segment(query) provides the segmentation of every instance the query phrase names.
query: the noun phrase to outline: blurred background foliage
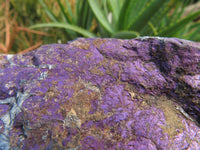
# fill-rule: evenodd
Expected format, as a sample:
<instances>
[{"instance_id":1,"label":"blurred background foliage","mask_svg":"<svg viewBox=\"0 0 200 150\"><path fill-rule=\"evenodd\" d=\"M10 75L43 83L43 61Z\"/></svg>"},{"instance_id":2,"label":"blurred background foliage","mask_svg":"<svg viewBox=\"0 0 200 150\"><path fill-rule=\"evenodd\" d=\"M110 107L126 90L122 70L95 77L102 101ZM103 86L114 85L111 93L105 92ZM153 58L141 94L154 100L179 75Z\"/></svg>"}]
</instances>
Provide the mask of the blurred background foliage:
<instances>
[{"instance_id":1,"label":"blurred background foliage","mask_svg":"<svg viewBox=\"0 0 200 150\"><path fill-rule=\"evenodd\" d=\"M65 43L70 40L73 40L79 37L89 37L116 38L127 39L142 36L151 36L174 37L186 39L200 42L200 0L0 0L0 53L23 53L35 49L43 44L56 43Z\"/></svg>"}]
</instances>

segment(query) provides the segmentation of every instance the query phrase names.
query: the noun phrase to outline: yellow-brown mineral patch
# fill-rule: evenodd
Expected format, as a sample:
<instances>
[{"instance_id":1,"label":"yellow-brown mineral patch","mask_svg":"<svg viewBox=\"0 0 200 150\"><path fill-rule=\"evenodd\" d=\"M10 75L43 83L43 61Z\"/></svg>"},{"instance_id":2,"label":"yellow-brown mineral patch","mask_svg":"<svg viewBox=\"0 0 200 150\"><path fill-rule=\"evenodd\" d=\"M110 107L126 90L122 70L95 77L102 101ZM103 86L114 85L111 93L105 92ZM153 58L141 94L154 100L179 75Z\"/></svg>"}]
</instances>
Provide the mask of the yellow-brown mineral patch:
<instances>
[{"instance_id":1,"label":"yellow-brown mineral patch","mask_svg":"<svg viewBox=\"0 0 200 150\"><path fill-rule=\"evenodd\" d=\"M183 128L184 129L185 127L181 121L177 114L177 111L175 106L173 102L173 101L170 100L163 96L158 98L157 107L162 109L163 113L164 113L166 122L166 126L160 126L163 130L165 132L171 137L172 137L176 136L180 131L181 133Z\"/></svg>"}]
</instances>

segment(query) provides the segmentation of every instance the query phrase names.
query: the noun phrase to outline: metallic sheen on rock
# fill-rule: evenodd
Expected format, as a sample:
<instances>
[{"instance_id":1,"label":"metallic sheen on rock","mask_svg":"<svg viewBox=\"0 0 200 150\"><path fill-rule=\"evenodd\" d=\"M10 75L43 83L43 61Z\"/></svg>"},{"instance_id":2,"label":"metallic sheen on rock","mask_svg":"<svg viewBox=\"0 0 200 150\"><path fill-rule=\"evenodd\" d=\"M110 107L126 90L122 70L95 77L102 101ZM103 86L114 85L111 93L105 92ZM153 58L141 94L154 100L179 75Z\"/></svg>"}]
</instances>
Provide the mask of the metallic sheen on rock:
<instances>
[{"instance_id":1,"label":"metallic sheen on rock","mask_svg":"<svg viewBox=\"0 0 200 150\"><path fill-rule=\"evenodd\" d=\"M0 55L0 149L7 150L45 149L62 150L68 149L85 150L93 149L98 150L126 149L139 150L178 150L182 149L195 150L200 150L200 43L173 38L149 37L143 37L129 40L111 39L87 39L81 38L70 42L66 44L57 44L45 45L35 50L24 54L8 55Z\"/></svg>"}]
</instances>

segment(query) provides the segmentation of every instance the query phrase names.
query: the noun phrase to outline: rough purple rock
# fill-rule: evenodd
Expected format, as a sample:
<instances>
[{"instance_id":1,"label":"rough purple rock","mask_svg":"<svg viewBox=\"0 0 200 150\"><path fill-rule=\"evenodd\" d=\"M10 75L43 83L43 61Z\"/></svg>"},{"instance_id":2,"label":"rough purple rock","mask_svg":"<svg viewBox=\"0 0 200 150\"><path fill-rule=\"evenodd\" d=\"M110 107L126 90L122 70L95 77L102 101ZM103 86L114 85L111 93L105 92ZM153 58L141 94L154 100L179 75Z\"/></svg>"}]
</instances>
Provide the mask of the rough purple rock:
<instances>
[{"instance_id":1,"label":"rough purple rock","mask_svg":"<svg viewBox=\"0 0 200 150\"><path fill-rule=\"evenodd\" d=\"M182 149L195 150L200 150L200 44L195 42L172 38L146 37L129 40L107 39L78 39L67 44L59 44L45 45L34 51L23 54L13 55L0 55L0 149L25 149L80 149L84 150L95 149L95 150L112 149L155 150L178 150Z\"/></svg>"}]
</instances>

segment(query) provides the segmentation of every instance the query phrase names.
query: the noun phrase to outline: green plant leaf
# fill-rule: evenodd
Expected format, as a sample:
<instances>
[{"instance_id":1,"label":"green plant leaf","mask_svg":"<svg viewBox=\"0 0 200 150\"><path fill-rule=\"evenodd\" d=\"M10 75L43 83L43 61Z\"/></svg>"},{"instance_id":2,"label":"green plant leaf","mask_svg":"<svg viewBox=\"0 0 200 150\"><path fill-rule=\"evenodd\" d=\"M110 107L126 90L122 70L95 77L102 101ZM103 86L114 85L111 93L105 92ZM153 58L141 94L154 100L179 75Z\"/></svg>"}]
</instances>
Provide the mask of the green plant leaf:
<instances>
[{"instance_id":1,"label":"green plant leaf","mask_svg":"<svg viewBox=\"0 0 200 150\"><path fill-rule=\"evenodd\" d=\"M88 10L90 10L89 5L87 1L83 1L85 2L81 1L84 3L81 3L81 4L78 16L77 15L78 19L78 24L77 25L86 29L87 29L87 24L89 13L93 13L90 11Z\"/></svg>"},{"instance_id":2,"label":"green plant leaf","mask_svg":"<svg viewBox=\"0 0 200 150\"><path fill-rule=\"evenodd\" d=\"M182 19L176 23L175 23L172 25L166 28L162 31L159 32L159 36L171 36L182 28L186 25L189 24L187 23L193 20L200 15L200 11L195 12L197 13L193 13Z\"/></svg>"},{"instance_id":3,"label":"green plant leaf","mask_svg":"<svg viewBox=\"0 0 200 150\"><path fill-rule=\"evenodd\" d=\"M112 14L115 21L116 23L118 20L120 10L119 1L120 0L108 0L109 7L111 8Z\"/></svg>"},{"instance_id":4,"label":"green plant leaf","mask_svg":"<svg viewBox=\"0 0 200 150\"><path fill-rule=\"evenodd\" d=\"M137 0L133 1L134 0L125 0L123 4L121 10L120 8L120 13L119 18L117 23L118 27L118 30L128 29L126 27L125 29L125 25L127 24L127 18L129 18L130 12L130 8L132 12L133 10L134 12L134 10Z\"/></svg>"},{"instance_id":5,"label":"green plant leaf","mask_svg":"<svg viewBox=\"0 0 200 150\"><path fill-rule=\"evenodd\" d=\"M94 16L91 9L87 10L90 11L88 13L86 25L86 29L89 30L92 28Z\"/></svg>"},{"instance_id":6,"label":"green plant leaf","mask_svg":"<svg viewBox=\"0 0 200 150\"><path fill-rule=\"evenodd\" d=\"M182 16L184 12L186 7L190 5L189 4L193 1L191 0L184 0L184 3L180 5L180 2L177 2L178 5L175 7L175 10L173 10L173 15L171 15L170 22L174 23L175 22L181 18L182 18Z\"/></svg>"},{"instance_id":7,"label":"green plant leaf","mask_svg":"<svg viewBox=\"0 0 200 150\"><path fill-rule=\"evenodd\" d=\"M153 0L146 5L148 6L143 7L143 11L142 9L141 12L136 19L132 21L128 28L130 30L134 30L139 32L143 29L146 24L147 26L147 23L155 14L162 6L167 0Z\"/></svg>"},{"instance_id":8,"label":"green plant leaf","mask_svg":"<svg viewBox=\"0 0 200 150\"><path fill-rule=\"evenodd\" d=\"M196 41L200 42L200 39L198 38L200 31L200 23L198 22L196 23L192 23L194 24L190 25L189 29L189 33L188 31L184 36L184 38Z\"/></svg>"},{"instance_id":9,"label":"green plant leaf","mask_svg":"<svg viewBox=\"0 0 200 150\"><path fill-rule=\"evenodd\" d=\"M57 22L58 22L58 21L55 15L52 13L44 2L43 0L39 0L39 1L45 10L46 13L52 21Z\"/></svg>"},{"instance_id":10,"label":"green plant leaf","mask_svg":"<svg viewBox=\"0 0 200 150\"><path fill-rule=\"evenodd\" d=\"M150 22L148 22L148 24L152 30L153 32L154 37L155 36L158 36L157 28Z\"/></svg>"},{"instance_id":11,"label":"green plant leaf","mask_svg":"<svg viewBox=\"0 0 200 150\"><path fill-rule=\"evenodd\" d=\"M109 11L108 10L107 4L107 0L101 0L102 5L103 3L103 8L104 12L103 10L104 16L108 15Z\"/></svg>"},{"instance_id":12,"label":"green plant leaf","mask_svg":"<svg viewBox=\"0 0 200 150\"><path fill-rule=\"evenodd\" d=\"M113 34L112 38L125 39L130 39L135 38L140 36L141 35L137 32L131 31L122 31L118 32L114 34Z\"/></svg>"},{"instance_id":13,"label":"green plant leaf","mask_svg":"<svg viewBox=\"0 0 200 150\"><path fill-rule=\"evenodd\" d=\"M43 24L38 24L28 27L31 28L38 28L49 27L53 27L62 28L74 31L86 37L93 38L97 36L92 33L84 29L74 25L72 25L65 23L45 23Z\"/></svg>"},{"instance_id":14,"label":"green plant leaf","mask_svg":"<svg viewBox=\"0 0 200 150\"><path fill-rule=\"evenodd\" d=\"M167 24L169 24L167 18L168 20L168 15L170 11L176 7L177 1L172 1L170 0L170 1L164 4L149 21L148 24L148 26L145 26L140 32L141 35L149 35L158 36L158 32L160 28L164 29L162 28L169 25Z\"/></svg>"},{"instance_id":15,"label":"green plant leaf","mask_svg":"<svg viewBox=\"0 0 200 150\"><path fill-rule=\"evenodd\" d=\"M132 2L130 6L128 6L128 9L129 11L126 18L125 23L125 28L128 29L131 23L136 19L137 19L137 18L143 11L148 5L150 3L148 2L153 0L130 0L132 1Z\"/></svg>"},{"instance_id":16,"label":"green plant leaf","mask_svg":"<svg viewBox=\"0 0 200 150\"><path fill-rule=\"evenodd\" d=\"M104 15L104 14L99 5L98 1L94 0L88 0L90 7L92 10L99 23L102 25L107 32L112 33L114 32L111 26L108 21L108 20Z\"/></svg>"},{"instance_id":17,"label":"green plant leaf","mask_svg":"<svg viewBox=\"0 0 200 150\"><path fill-rule=\"evenodd\" d=\"M73 24L74 24L76 19L74 15L73 14L71 7L69 3L69 0L65 0L65 2L67 6L67 8L66 8L69 15L71 19Z\"/></svg>"},{"instance_id":18,"label":"green plant leaf","mask_svg":"<svg viewBox=\"0 0 200 150\"><path fill-rule=\"evenodd\" d=\"M75 12L74 10L75 14L76 15L74 15L76 19L76 25L78 25L78 23L80 16L80 10L82 5L83 7L83 1L79 0L75 0Z\"/></svg>"},{"instance_id":19,"label":"green plant leaf","mask_svg":"<svg viewBox=\"0 0 200 150\"><path fill-rule=\"evenodd\" d=\"M70 23L71 23L71 21L69 17L65 11L65 9L61 3L60 0L57 0L61 10L61 12L64 17L64 21Z\"/></svg>"}]
</instances>

